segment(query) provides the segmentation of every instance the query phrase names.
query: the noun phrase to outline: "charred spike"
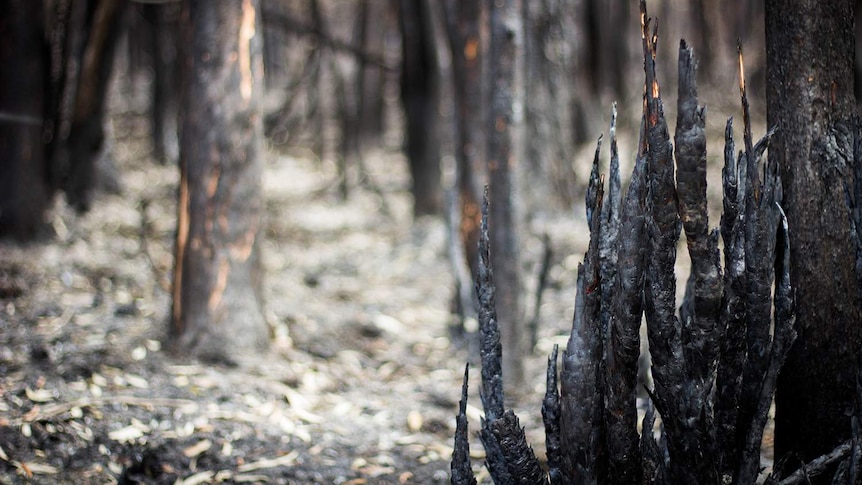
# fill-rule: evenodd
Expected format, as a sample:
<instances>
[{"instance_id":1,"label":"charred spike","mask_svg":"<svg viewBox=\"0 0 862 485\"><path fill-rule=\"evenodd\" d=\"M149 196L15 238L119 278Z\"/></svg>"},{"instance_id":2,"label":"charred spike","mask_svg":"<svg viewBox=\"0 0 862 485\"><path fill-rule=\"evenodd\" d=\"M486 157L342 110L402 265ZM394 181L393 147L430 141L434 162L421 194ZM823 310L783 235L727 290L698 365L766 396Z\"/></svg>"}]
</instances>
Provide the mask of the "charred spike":
<instances>
[{"instance_id":1,"label":"charred spike","mask_svg":"<svg viewBox=\"0 0 862 485\"><path fill-rule=\"evenodd\" d=\"M468 427L466 412L468 383L469 367L469 363L465 368L458 414L456 418L456 426L453 455L451 465L451 485L474 485L477 483L471 467L469 452Z\"/></svg>"},{"instance_id":2,"label":"charred spike","mask_svg":"<svg viewBox=\"0 0 862 485\"><path fill-rule=\"evenodd\" d=\"M493 421L502 416L504 409L502 365L502 348L496 312L494 279L490 261L490 248L488 226L488 216L489 210L488 187L486 186L484 192L479 247L479 265L476 285L479 304L479 317L481 356L481 389L480 394L485 414L486 420Z\"/></svg>"}]
</instances>

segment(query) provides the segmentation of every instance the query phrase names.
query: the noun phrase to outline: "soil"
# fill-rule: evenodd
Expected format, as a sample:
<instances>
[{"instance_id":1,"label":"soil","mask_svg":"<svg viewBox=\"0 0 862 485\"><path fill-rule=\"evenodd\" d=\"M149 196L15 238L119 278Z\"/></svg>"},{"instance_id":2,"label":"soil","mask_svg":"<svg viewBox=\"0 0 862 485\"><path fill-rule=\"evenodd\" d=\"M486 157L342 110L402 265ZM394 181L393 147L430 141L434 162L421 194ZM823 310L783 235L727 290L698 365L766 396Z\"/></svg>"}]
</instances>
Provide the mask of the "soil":
<instances>
[{"instance_id":1,"label":"soil","mask_svg":"<svg viewBox=\"0 0 862 485\"><path fill-rule=\"evenodd\" d=\"M164 351L175 223L176 167L156 165L148 156L146 116L129 112L113 115L114 153L123 191L100 196L89 213L78 216L59 200L51 213L47 237L28 245L0 242L0 483L150 483L181 484L214 483L365 484L448 483L456 410L465 363L477 364L469 340L451 336L453 283L447 256L448 234L443 220L435 218L412 219L406 164L396 150L371 153L365 158L366 176L376 190L356 183L347 202L340 200L336 166L302 153L269 153L264 184L268 222L263 250L267 276L264 290L273 341L270 350L227 367L193 362ZM544 389L545 357L554 343L564 343L571 323L574 271L587 243L582 221L534 215L523 243L526 253L525 274L534 275L541 255L541 233L550 233L556 255L544 299L537 351L527 363L530 386L510 395L539 457L543 452L539 407ZM479 426L478 371L470 374L470 421L473 432ZM474 469L481 482L490 482L482 466L482 447L471 431Z\"/></svg>"}]
</instances>

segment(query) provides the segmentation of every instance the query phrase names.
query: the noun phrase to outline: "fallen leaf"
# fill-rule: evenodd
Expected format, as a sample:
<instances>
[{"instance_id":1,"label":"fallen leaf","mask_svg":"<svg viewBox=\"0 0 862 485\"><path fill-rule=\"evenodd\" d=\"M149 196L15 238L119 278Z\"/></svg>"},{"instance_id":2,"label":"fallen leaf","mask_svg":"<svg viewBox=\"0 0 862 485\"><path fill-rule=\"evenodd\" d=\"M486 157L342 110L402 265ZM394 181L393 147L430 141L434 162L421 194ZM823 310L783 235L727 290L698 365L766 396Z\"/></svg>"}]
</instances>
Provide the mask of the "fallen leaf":
<instances>
[{"instance_id":1,"label":"fallen leaf","mask_svg":"<svg viewBox=\"0 0 862 485\"><path fill-rule=\"evenodd\" d=\"M203 471L205 472L200 472L183 479L178 479L175 483L175 485L198 485L204 483L210 482L214 475L214 472L210 471Z\"/></svg>"},{"instance_id":2,"label":"fallen leaf","mask_svg":"<svg viewBox=\"0 0 862 485\"><path fill-rule=\"evenodd\" d=\"M144 431L133 425L131 425L108 433L108 437L112 440L123 443L127 443L144 436Z\"/></svg>"},{"instance_id":3,"label":"fallen leaf","mask_svg":"<svg viewBox=\"0 0 862 485\"><path fill-rule=\"evenodd\" d=\"M212 442L208 439L204 439L191 446L188 447L183 450L183 455L189 458L197 456L205 452L211 448Z\"/></svg>"},{"instance_id":4,"label":"fallen leaf","mask_svg":"<svg viewBox=\"0 0 862 485\"><path fill-rule=\"evenodd\" d=\"M274 458L266 458L250 463L242 465L237 468L237 471L241 472L245 472L263 469L280 467L281 466L291 466L299 455L299 451L291 451L289 454Z\"/></svg>"},{"instance_id":5,"label":"fallen leaf","mask_svg":"<svg viewBox=\"0 0 862 485\"><path fill-rule=\"evenodd\" d=\"M48 402L54 400L54 395L53 391L46 389L38 389L34 390L29 387L25 388L25 393L27 397L30 401L41 403Z\"/></svg>"}]
</instances>

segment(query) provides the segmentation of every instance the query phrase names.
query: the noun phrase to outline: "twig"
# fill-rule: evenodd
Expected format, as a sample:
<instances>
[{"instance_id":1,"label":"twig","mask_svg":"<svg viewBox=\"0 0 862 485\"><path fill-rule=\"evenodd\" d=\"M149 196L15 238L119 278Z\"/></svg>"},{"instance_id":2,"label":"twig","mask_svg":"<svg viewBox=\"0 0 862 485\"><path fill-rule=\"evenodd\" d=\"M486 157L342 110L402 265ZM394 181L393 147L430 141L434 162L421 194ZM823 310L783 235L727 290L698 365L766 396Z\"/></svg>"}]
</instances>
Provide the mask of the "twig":
<instances>
[{"instance_id":1,"label":"twig","mask_svg":"<svg viewBox=\"0 0 862 485\"><path fill-rule=\"evenodd\" d=\"M794 485L808 483L811 477L817 476L827 470L829 466L845 458L851 453L852 447L852 439L840 445L829 453L816 458L801 466L798 470L779 482L779 485Z\"/></svg>"}]
</instances>

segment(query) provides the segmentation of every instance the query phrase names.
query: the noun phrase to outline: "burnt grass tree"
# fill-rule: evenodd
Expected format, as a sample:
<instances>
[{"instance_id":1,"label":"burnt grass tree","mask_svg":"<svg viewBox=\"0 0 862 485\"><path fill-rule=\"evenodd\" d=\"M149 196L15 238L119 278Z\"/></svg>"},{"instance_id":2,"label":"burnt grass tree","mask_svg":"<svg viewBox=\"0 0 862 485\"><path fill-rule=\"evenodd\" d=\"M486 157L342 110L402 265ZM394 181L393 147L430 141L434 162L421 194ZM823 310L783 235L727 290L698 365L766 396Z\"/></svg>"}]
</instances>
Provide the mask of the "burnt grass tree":
<instances>
[{"instance_id":1,"label":"burnt grass tree","mask_svg":"<svg viewBox=\"0 0 862 485\"><path fill-rule=\"evenodd\" d=\"M707 216L705 108L699 105L695 82L696 65L691 47L680 41L678 112L673 144L664 115L655 65L657 32L647 20L645 2L641 2L645 88L641 134L630 184L623 198L613 116L610 129L611 158L607 193L599 170L600 138L586 196L586 214L590 232L590 243L578 273L573 325L558 374L557 347L549 358L546 395L541 406L546 435L546 465L540 464L513 412L504 408L500 334L495 305L495 286L490 260L487 189L482 211L477 288L481 342L481 399L484 410L479 435L485 450L485 464L495 484L642 483L704 484L713 483L753 484L760 478L762 437L780 368L795 337L794 290L791 285L788 225L780 205L782 193L777 165L763 161L772 133L753 141L740 52L740 89L743 112L743 148L736 153L731 118L726 122L723 179L723 211L719 228L710 230ZM765 476L765 483L805 483L835 463L841 462L833 483L856 483L860 456L857 418L853 438L830 453L812 461L786 477ZM458 485L475 483L469 457L465 373L454 444L451 482ZM654 378L639 434L636 395L641 317L645 317ZM682 303L677 312L674 266L680 230L684 230L692 266ZM724 241L723 269L718 237Z\"/></svg>"}]
</instances>

